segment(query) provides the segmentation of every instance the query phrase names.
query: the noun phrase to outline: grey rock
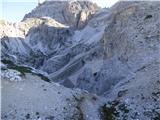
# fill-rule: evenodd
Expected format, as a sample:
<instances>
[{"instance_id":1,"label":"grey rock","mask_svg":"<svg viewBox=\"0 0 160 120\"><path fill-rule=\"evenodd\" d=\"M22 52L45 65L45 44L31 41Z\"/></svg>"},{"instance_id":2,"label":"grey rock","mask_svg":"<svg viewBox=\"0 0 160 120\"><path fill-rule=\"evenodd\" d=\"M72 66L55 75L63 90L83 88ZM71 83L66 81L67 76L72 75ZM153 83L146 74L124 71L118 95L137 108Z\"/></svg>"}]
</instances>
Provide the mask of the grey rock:
<instances>
[{"instance_id":1,"label":"grey rock","mask_svg":"<svg viewBox=\"0 0 160 120\"><path fill-rule=\"evenodd\" d=\"M80 29L84 27L93 14L100 9L97 5L92 3L93 2L87 1L48 1L46 2L45 2L39 6L38 6L33 10L30 13L26 14L23 20L25 20L27 18L31 18L44 17L44 16L53 18L54 19L60 23L70 26ZM55 10L52 10L53 9Z\"/></svg>"},{"instance_id":2,"label":"grey rock","mask_svg":"<svg viewBox=\"0 0 160 120\"><path fill-rule=\"evenodd\" d=\"M9 59L19 64L24 64L30 66L47 73L49 78L54 82L57 82L69 88L78 88L97 94L102 98L105 97L106 101L119 101L119 103L116 107L120 114L119 118L116 120L125 118L130 119L152 119L156 116L156 112L146 115L148 109L151 111L157 111L160 106L159 101L159 93L160 57L160 8L160 2L145 2L135 1L125 2L123 1L119 2L109 9L101 9L95 5L89 2L71 2L54 1L50 2L46 2L36 8L30 13L25 16L23 21L14 25L10 23L5 23L1 26L4 30L0 32L2 47L2 59ZM119 104L126 104L129 111L126 113L118 108ZM124 95L118 95L120 91L127 91ZM15 36L11 36L14 32ZM87 120L87 115L85 117Z\"/></svg>"}]
</instances>

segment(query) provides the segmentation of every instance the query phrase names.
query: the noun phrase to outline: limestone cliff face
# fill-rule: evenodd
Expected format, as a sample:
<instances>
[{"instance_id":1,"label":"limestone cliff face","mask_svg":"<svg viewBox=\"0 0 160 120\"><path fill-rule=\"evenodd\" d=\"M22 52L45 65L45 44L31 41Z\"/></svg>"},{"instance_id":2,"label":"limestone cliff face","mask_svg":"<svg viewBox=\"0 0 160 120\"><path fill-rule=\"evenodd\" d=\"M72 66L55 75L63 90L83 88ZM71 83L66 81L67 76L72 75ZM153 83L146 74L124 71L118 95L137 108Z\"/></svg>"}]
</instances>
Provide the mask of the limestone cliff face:
<instances>
[{"instance_id":1,"label":"limestone cliff face","mask_svg":"<svg viewBox=\"0 0 160 120\"><path fill-rule=\"evenodd\" d=\"M140 2L136 1L132 2L119 2L109 9L101 9L92 3L83 1L70 1L68 2L56 1L45 2L36 8L30 13L25 16L22 22L13 24L9 23L2 24L3 31L0 31L2 47L2 59L8 59L20 65L27 65L41 71L45 72L50 80L57 82L69 88L78 88L106 97L106 101L110 101L112 103L119 113L119 117L115 116L117 120L120 119L152 119L160 113L159 91L160 83L159 85L160 64L159 60L160 56L160 6L160 2ZM104 120L106 116L102 115ZM153 111L150 113L147 111Z\"/></svg>"},{"instance_id":2,"label":"limestone cliff face","mask_svg":"<svg viewBox=\"0 0 160 120\"><path fill-rule=\"evenodd\" d=\"M37 7L29 13L25 15L24 20L27 18L31 18L44 17L50 17L63 24L76 28L80 29L84 27L88 21L95 13L97 11L100 9L97 5L92 3L93 2L85 1L74 1L70 0L72 1L48 1L43 3L39 6Z\"/></svg>"}]
</instances>

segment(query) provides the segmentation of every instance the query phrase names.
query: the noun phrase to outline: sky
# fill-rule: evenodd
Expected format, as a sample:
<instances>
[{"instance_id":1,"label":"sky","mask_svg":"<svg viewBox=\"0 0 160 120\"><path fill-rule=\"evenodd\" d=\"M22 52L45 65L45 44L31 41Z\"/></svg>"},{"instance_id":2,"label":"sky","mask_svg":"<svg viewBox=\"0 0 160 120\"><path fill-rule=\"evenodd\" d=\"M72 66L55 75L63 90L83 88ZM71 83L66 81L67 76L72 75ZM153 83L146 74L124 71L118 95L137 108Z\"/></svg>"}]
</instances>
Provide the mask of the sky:
<instances>
[{"instance_id":1,"label":"sky","mask_svg":"<svg viewBox=\"0 0 160 120\"><path fill-rule=\"evenodd\" d=\"M26 13L28 13L37 6L37 4L38 0L0 0L0 19L4 19L11 22L16 22L21 21ZM109 7L111 6L119 0L92 0L90 1L96 2L99 6L104 7Z\"/></svg>"}]
</instances>

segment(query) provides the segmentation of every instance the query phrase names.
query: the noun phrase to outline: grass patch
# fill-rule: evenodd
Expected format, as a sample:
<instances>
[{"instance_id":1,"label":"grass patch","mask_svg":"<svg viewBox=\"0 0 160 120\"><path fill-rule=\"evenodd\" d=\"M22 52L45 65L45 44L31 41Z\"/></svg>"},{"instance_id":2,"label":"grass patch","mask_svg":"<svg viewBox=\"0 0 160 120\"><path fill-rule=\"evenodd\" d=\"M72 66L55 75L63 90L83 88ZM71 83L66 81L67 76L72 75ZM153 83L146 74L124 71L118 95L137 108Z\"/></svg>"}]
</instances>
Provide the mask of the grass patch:
<instances>
[{"instance_id":1,"label":"grass patch","mask_svg":"<svg viewBox=\"0 0 160 120\"><path fill-rule=\"evenodd\" d=\"M160 116L156 116L153 120L160 120Z\"/></svg>"},{"instance_id":2,"label":"grass patch","mask_svg":"<svg viewBox=\"0 0 160 120\"><path fill-rule=\"evenodd\" d=\"M109 100L109 102L104 104L104 105L99 108L100 115L102 120L115 120L117 116L118 118L120 115L120 114L117 107L119 106L120 102L119 100L115 100L110 102Z\"/></svg>"},{"instance_id":3,"label":"grass patch","mask_svg":"<svg viewBox=\"0 0 160 120\"><path fill-rule=\"evenodd\" d=\"M102 120L115 120L116 116L118 116L119 113L117 111L115 107L111 105L111 106L108 107L105 103L103 106L102 105L100 109L101 115Z\"/></svg>"},{"instance_id":4,"label":"grass patch","mask_svg":"<svg viewBox=\"0 0 160 120\"><path fill-rule=\"evenodd\" d=\"M25 76L25 73L32 73L32 69L27 67L21 66L14 66L9 68L14 69L18 71L23 75Z\"/></svg>"},{"instance_id":5,"label":"grass patch","mask_svg":"<svg viewBox=\"0 0 160 120\"><path fill-rule=\"evenodd\" d=\"M33 72L33 69L28 67L23 66L19 66L13 63L12 61L8 60L1 60L2 63L6 64L9 69L13 69L21 73L23 77L24 75L25 77L25 73L32 73L33 75L37 75L38 76L43 80L47 82L51 82L49 78L40 73L37 73Z\"/></svg>"},{"instance_id":6,"label":"grass patch","mask_svg":"<svg viewBox=\"0 0 160 120\"><path fill-rule=\"evenodd\" d=\"M15 64L11 61L9 60L1 60L2 63L9 65L11 65L11 66Z\"/></svg>"},{"instance_id":7,"label":"grass patch","mask_svg":"<svg viewBox=\"0 0 160 120\"><path fill-rule=\"evenodd\" d=\"M154 120L160 120L160 114L159 114L154 118L152 119Z\"/></svg>"},{"instance_id":8,"label":"grass patch","mask_svg":"<svg viewBox=\"0 0 160 120\"><path fill-rule=\"evenodd\" d=\"M25 73L32 73L32 69L28 67L20 66L17 65L12 62L13 61L7 60L0 60L5 64L6 64L9 69L13 69L19 72L24 76L25 76Z\"/></svg>"},{"instance_id":9,"label":"grass patch","mask_svg":"<svg viewBox=\"0 0 160 120\"><path fill-rule=\"evenodd\" d=\"M41 79L47 82L51 82L51 80L47 77L42 74L38 73L35 73L35 75L39 76Z\"/></svg>"},{"instance_id":10,"label":"grass patch","mask_svg":"<svg viewBox=\"0 0 160 120\"><path fill-rule=\"evenodd\" d=\"M81 106L81 104L85 98L83 96L79 98L77 98L77 97L73 95L73 97L75 100L76 102L77 100L77 106L76 107L79 112L79 118L78 116L77 120L85 120L84 117L83 112L80 106Z\"/></svg>"}]
</instances>

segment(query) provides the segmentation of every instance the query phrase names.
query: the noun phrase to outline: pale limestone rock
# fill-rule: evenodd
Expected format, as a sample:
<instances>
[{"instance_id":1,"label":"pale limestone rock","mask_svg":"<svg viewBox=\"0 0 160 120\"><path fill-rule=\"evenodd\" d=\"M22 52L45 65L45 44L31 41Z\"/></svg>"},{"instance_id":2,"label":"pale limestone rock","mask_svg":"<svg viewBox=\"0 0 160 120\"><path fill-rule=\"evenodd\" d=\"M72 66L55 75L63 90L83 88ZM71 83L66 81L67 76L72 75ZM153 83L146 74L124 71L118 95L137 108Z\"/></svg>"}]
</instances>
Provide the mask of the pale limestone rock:
<instances>
[{"instance_id":1,"label":"pale limestone rock","mask_svg":"<svg viewBox=\"0 0 160 120\"><path fill-rule=\"evenodd\" d=\"M30 13L25 16L23 21L14 25L7 23L3 24L3 34L1 31L2 51L2 57L3 59L7 58L20 64L25 64L48 73L49 78L58 83L67 87L76 87L105 97L106 103L109 101L113 103L117 100L119 102L116 107L120 114L121 115L115 119L138 119L142 120L149 119L153 119L159 112L160 105L159 86L160 88L159 79L160 70L159 69L160 64L159 60L160 56L159 52L160 50L160 37L159 33L160 23L159 21L160 17L160 2L140 2L136 1L132 2L120 2L109 9L99 9L92 4L91 6L84 6L91 3L79 2L50 2L46 2L36 8ZM84 111L88 111L92 108L92 103L85 101L82 106ZM85 119L93 119L89 116L94 110L90 110L91 113L85 112ZM129 111L123 111L126 105ZM91 106L85 108L87 103ZM97 113L94 117L98 120ZM11 35L13 32L14 36Z\"/></svg>"},{"instance_id":2,"label":"pale limestone rock","mask_svg":"<svg viewBox=\"0 0 160 120\"><path fill-rule=\"evenodd\" d=\"M1 77L8 80L13 82L17 82L22 81L21 73L15 70L9 69L7 70L2 70L1 73Z\"/></svg>"}]
</instances>

